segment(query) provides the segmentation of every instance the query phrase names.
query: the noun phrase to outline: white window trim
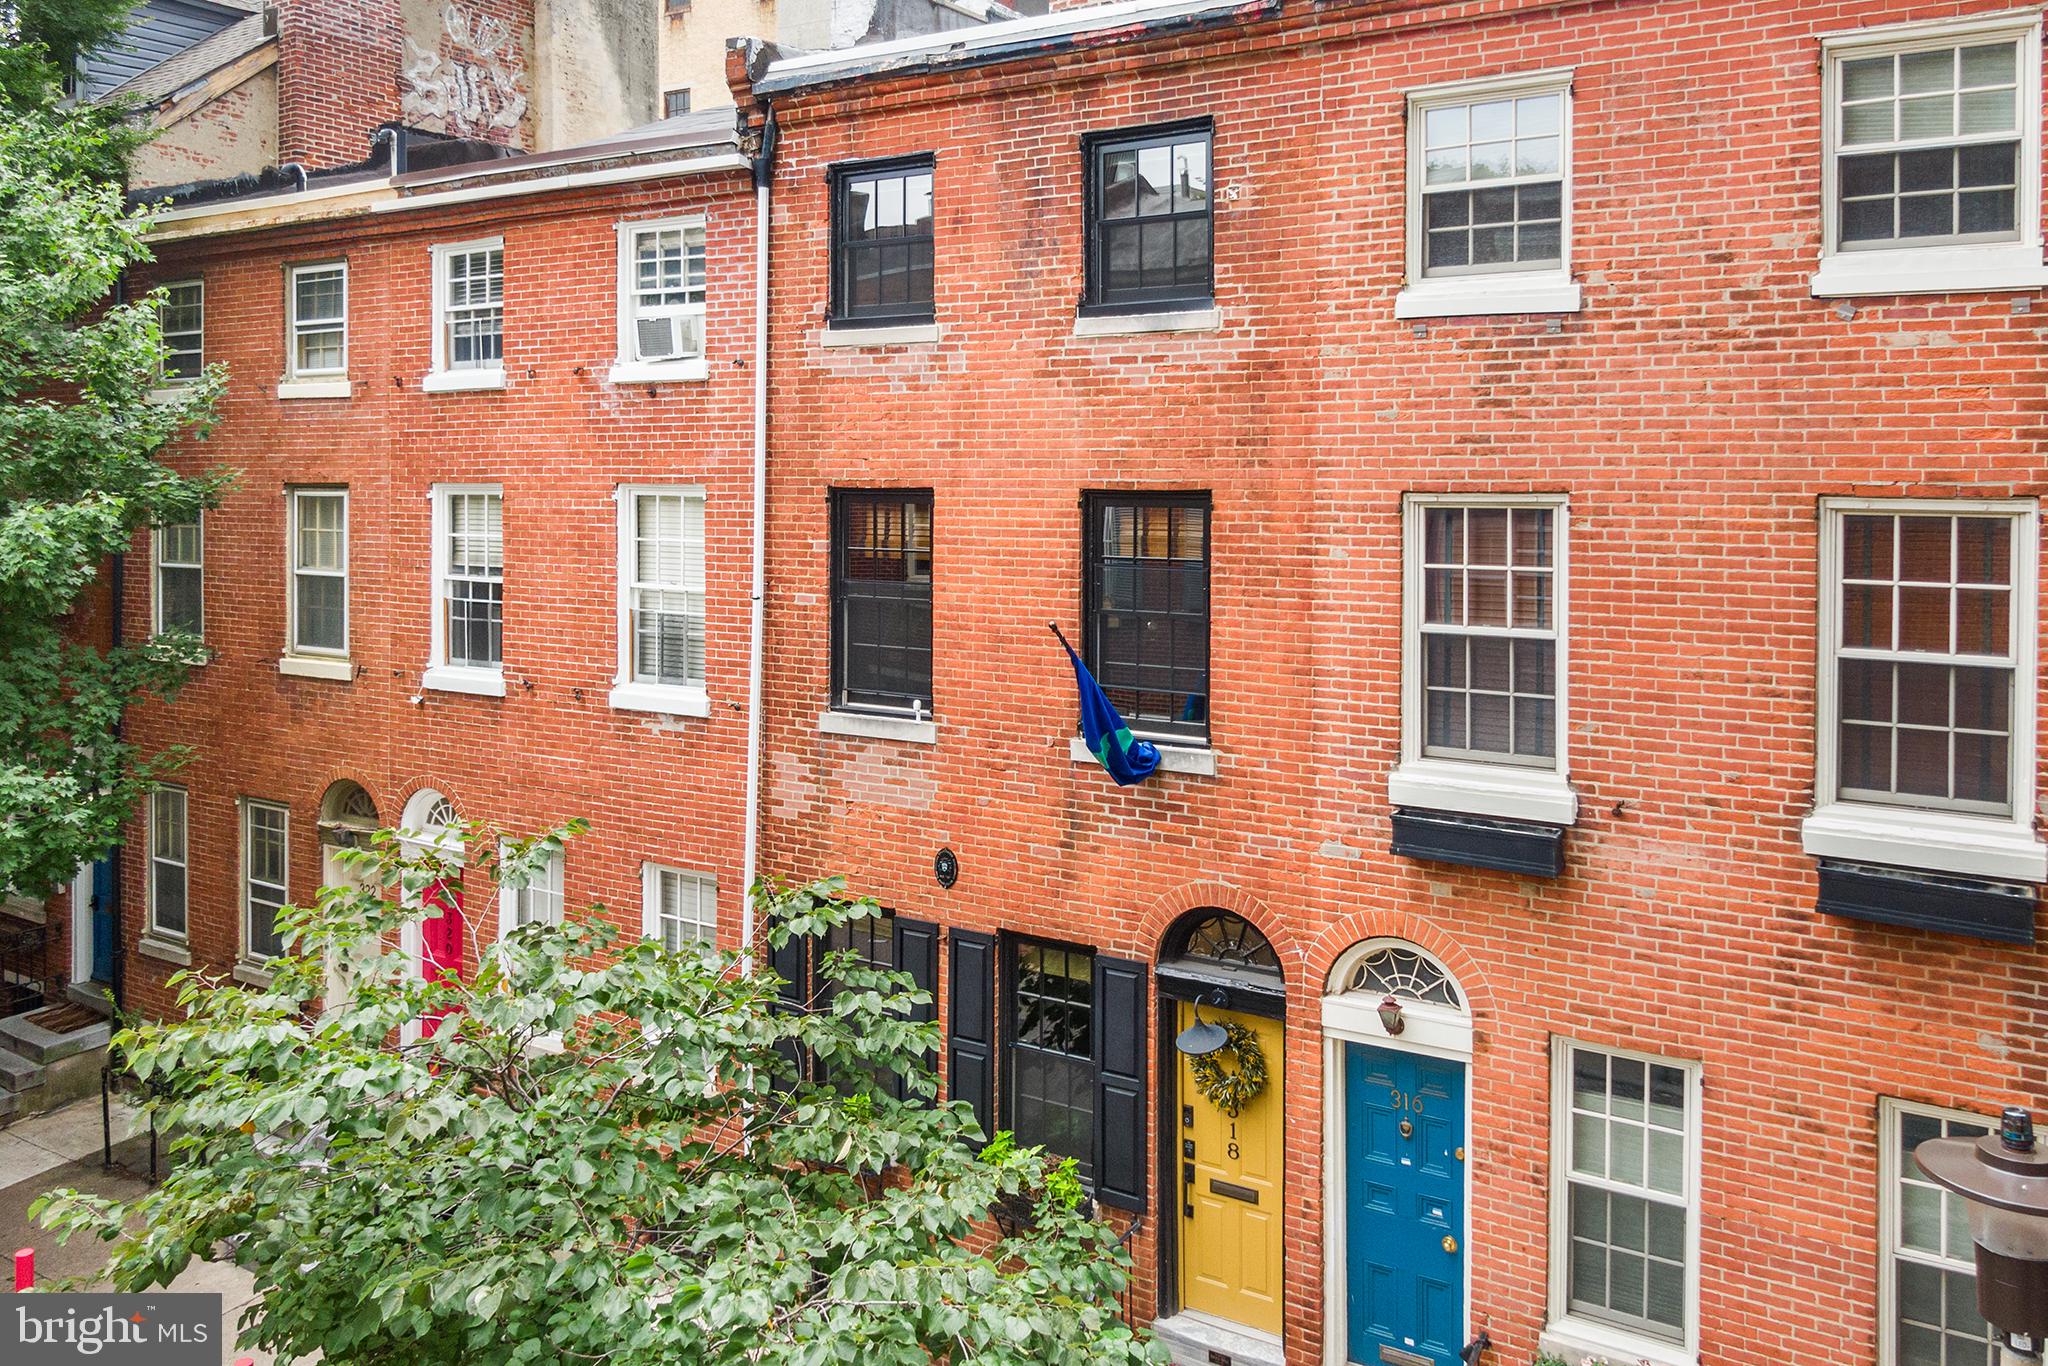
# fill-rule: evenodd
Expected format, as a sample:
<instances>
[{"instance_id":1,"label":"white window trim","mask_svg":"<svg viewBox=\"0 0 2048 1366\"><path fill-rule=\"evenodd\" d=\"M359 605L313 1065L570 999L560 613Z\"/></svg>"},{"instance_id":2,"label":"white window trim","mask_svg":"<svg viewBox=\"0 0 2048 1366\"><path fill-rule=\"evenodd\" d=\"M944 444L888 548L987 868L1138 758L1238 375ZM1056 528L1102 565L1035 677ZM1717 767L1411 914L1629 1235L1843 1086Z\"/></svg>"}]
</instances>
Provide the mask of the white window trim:
<instances>
[{"instance_id":1,"label":"white window trim","mask_svg":"<svg viewBox=\"0 0 2048 1366\"><path fill-rule=\"evenodd\" d=\"M1701 1062L1613 1046L1557 1034L1551 1045L1550 1182L1547 1322L1539 1338L1539 1347L1575 1361L1587 1355L1659 1366L1696 1366L1699 1360L1702 1148L1705 1133ZM1688 1119L1686 1193L1688 1211L1685 1328L1683 1344L1634 1334L1616 1326L1574 1317L1569 1311L1569 1145L1571 1102L1571 1050L1576 1047L1680 1070L1685 1076Z\"/></svg>"},{"instance_id":2,"label":"white window trim","mask_svg":"<svg viewBox=\"0 0 2048 1366\"><path fill-rule=\"evenodd\" d=\"M1816 680L1815 809L1802 823L1802 848L1812 856L1981 877L2048 883L2048 848L2035 833L2033 815L2036 798L2036 627L2039 506L2034 499L1825 498L1820 502L1818 635ZM1833 797L1838 781L1838 690L1834 663L1840 625L1837 574L1842 517L1857 512L1952 515L1992 514L2013 516L2015 684L2010 772L2013 780L2012 815L2004 817L1841 800Z\"/></svg>"},{"instance_id":3,"label":"white window trim","mask_svg":"<svg viewBox=\"0 0 2048 1366\"><path fill-rule=\"evenodd\" d=\"M660 905L660 875L670 873L708 886L712 903L711 939L694 942L715 945L720 926L721 910L717 876L710 872L650 861L642 863L642 892L643 902L642 937L662 943Z\"/></svg>"},{"instance_id":4,"label":"white window trim","mask_svg":"<svg viewBox=\"0 0 2048 1366\"><path fill-rule=\"evenodd\" d=\"M615 573L616 650L614 683L607 700L615 709L704 718L711 714L706 684L675 685L639 682L633 678L631 624L631 586L634 574L635 497L645 494L664 495L707 500L706 488L701 485L618 485L614 490L617 532L617 553ZM708 617L709 598L708 583L704 601Z\"/></svg>"},{"instance_id":5,"label":"white window trim","mask_svg":"<svg viewBox=\"0 0 2048 1366\"><path fill-rule=\"evenodd\" d=\"M165 628L163 622L163 595L161 581L163 539L161 533L162 528L153 527L150 532L151 544L151 607L153 632L160 635ZM203 640L206 624L205 595L205 554L206 538L205 513L203 509L193 520L199 526L200 554L196 567L199 579L200 617L200 635ZM175 568L192 568L196 566L180 562Z\"/></svg>"},{"instance_id":6,"label":"white window trim","mask_svg":"<svg viewBox=\"0 0 2048 1366\"><path fill-rule=\"evenodd\" d=\"M446 329L448 263L452 257L477 251L504 250L504 239L500 236L453 243L437 244L432 247L431 368L420 384L423 391L436 393L503 388L505 383L503 355L504 313L501 301L501 353L498 366L448 369Z\"/></svg>"},{"instance_id":7,"label":"white window trim","mask_svg":"<svg viewBox=\"0 0 2048 1366\"><path fill-rule=\"evenodd\" d=\"M1573 67L1553 69L1438 85L1409 92L1407 102L1405 225L1406 283L1395 299L1395 317L1401 319L1486 315L1576 313L1583 308L1582 289L1571 277L1574 210L1573 141ZM1489 99L1551 93L1562 95L1560 170L1562 188L1561 259L1558 267L1429 278L1424 269L1422 223L1424 191L1422 168L1423 114L1432 108Z\"/></svg>"},{"instance_id":8,"label":"white window trim","mask_svg":"<svg viewBox=\"0 0 2048 1366\"><path fill-rule=\"evenodd\" d=\"M708 379L708 308L711 276L707 239L705 301L697 307L700 318L700 354L662 362L643 362L636 359L635 314L634 306L636 273L634 241L637 234L648 231L706 229L706 218L702 213L649 220L621 220L616 226L618 242L617 352L607 377L612 384L699 381Z\"/></svg>"},{"instance_id":9,"label":"white window trim","mask_svg":"<svg viewBox=\"0 0 2048 1366\"><path fill-rule=\"evenodd\" d=\"M344 382L348 371L349 349L348 311L350 276L346 258L290 265L286 270L286 327L285 384L280 384L279 397L288 397L284 389L309 386L291 385L291 381L333 380L340 377ZM342 312L340 320L342 349L342 361L336 366L301 370L298 366L297 338L299 329L297 283L303 273L340 271L342 290Z\"/></svg>"},{"instance_id":10,"label":"white window trim","mask_svg":"<svg viewBox=\"0 0 2048 1366\"><path fill-rule=\"evenodd\" d=\"M195 286L199 291L200 326L199 331L199 360L202 371L206 363L206 313L205 282L203 277L189 277L163 282L160 287L166 291ZM167 401L175 397L179 388L196 383L197 377L173 376L161 372L157 377L157 388L152 394L161 393ZM159 325L161 334L161 316L159 312Z\"/></svg>"},{"instance_id":11,"label":"white window trim","mask_svg":"<svg viewBox=\"0 0 2048 1366\"><path fill-rule=\"evenodd\" d=\"M1979 1125L1996 1133L2000 1119L1973 1111L1922 1103L1889 1096L1879 1097L1878 1164L1879 1257L1878 1262L1878 1366L1896 1366L1897 1325L1896 1252L1901 1214L1898 1186L1902 1174L1899 1167L1900 1118L1906 1114Z\"/></svg>"},{"instance_id":12,"label":"white window trim","mask_svg":"<svg viewBox=\"0 0 2048 1366\"><path fill-rule=\"evenodd\" d=\"M287 519L286 576L287 638L280 671L304 676L353 678L353 667L349 663L352 648L350 534L351 499L346 486L294 485L287 489L288 514ZM341 498L342 513L341 532L342 567L339 574L343 587L343 646L338 650L304 647L299 643L297 613L298 606L297 581L301 571L296 562L300 527L300 499L307 495ZM284 661L328 666L328 672L281 668ZM313 571L318 577L335 577L327 571ZM336 666L342 666L338 675L330 671Z\"/></svg>"},{"instance_id":13,"label":"white window trim","mask_svg":"<svg viewBox=\"0 0 2048 1366\"><path fill-rule=\"evenodd\" d=\"M468 494L493 494L501 498L501 539L503 532L503 486L496 484L435 484L431 491L430 649L428 666L422 676L422 687L432 690L502 698L506 692L502 659L497 667L450 664L446 651L446 578L449 566L449 532L448 502L451 497Z\"/></svg>"},{"instance_id":14,"label":"white window trim","mask_svg":"<svg viewBox=\"0 0 2048 1366\"><path fill-rule=\"evenodd\" d=\"M1814 297L1833 297L2030 289L2048 286L2041 229L2042 119L2041 11L2029 9L1963 19L1917 22L1822 35L1822 232L1818 268L1810 282ZM1837 178L1840 143L1840 69L1847 58L2003 39L2019 41L2018 122L2021 146L2017 201L2018 241L2009 243L1913 246L1844 252L1835 248L1838 225Z\"/></svg>"},{"instance_id":15,"label":"white window trim","mask_svg":"<svg viewBox=\"0 0 2048 1366\"><path fill-rule=\"evenodd\" d=\"M527 888L500 883L497 910L497 936L501 940L518 927L517 914L518 893ZM566 919L567 906L566 865L565 855L558 851L551 856L548 862L557 885L561 905L560 910L562 917ZM509 846L501 845L501 857Z\"/></svg>"},{"instance_id":16,"label":"white window trim","mask_svg":"<svg viewBox=\"0 0 2048 1366\"><path fill-rule=\"evenodd\" d=\"M157 791L177 792L184 803L184 823L185 843L182 860L177 861L185 888L185 930L164 929L158 922L156 865L160 862L174 862L158 856L156 838L157 831L156 792L152 792L149 808L147 837L149 877L146 891L148 912L146 937L183 945L189 938L191 912L190 889L190 791L180 786L164 783Z\"/></svg>"},{"instance_id":17,"label":"white window trim","mask_svg":"<svg viewBox=\"0 0 2048 1366\"><path fill-rule=\"evenodd\" d=\"M1392 805L1567 826L1576 823L1577 797L1568 779L1571 718L1569 692L1569 507L1567 495L1543 493L1511 494L1410 493L1403 501L1402 758L1387 780ZM1424 756L1422 636L1423 590L1422 552L1426 511L1441 506L1549 508L1554 512L1553 614L1556 645L1555 768L1542 769L1502 763Z\"/></svg>"},{"instance_id":18,"label":"white window trim","mask_svg":"<svg viewBox=\"0 0 2048 1366\"><path fill-rule=\"evenodd\" d=\"M240 903L238 922L241 964L256 969L266 983L270 957L255 952L251 936L250 815L256 808L278 811L283 814L283 905L290 905L291 839L290 809L287 805L270 800L244 797L238 800L238 815L240 830L240 852L238 872Z\"/></svg>"}]
</instances>

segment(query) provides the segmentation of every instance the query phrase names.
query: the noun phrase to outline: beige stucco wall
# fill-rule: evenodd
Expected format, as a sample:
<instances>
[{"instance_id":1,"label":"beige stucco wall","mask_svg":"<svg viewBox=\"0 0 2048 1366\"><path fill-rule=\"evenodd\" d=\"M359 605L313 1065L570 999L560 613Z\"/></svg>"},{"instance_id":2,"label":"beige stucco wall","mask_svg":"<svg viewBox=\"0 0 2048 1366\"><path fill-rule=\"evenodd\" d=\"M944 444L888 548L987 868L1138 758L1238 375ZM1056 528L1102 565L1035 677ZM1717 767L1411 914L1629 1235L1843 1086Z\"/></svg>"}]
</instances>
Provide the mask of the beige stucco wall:
<instances>
[{"instance_id":1,"label":"beige stucco wall","mask_svg":"<svg viewBox=\"0 0 2048 1366\"><path fill-rule=\"evenodd\" d=\"M657 81L660 0L535 0L534 17L537 53L535 111L538 149L545 150L605 137L660 117Z\"/></svg>"},{"instance_id":2,"label":"beige stucco wall","mask_svg":"<svg viewBox=\"0 0 2048 1366\"><path fill-rule=\"evenodd\" d=\"M732 101L725 73L726 40L733 37L776 38L779 7L786 8L797 0L692 0L687 8L664 12L659 19L660 32L659 87L657 103L671 90L690 88L693 110L731 105ZM649 0L663 6L666 0Z\"/></svg>"},{"instance_id":3,"label":"beige stucco wall","mask_svg":"<svg viewBox=\"0 0 2048 1366\"><path fill-rule=\"evenodd\" d=\"M131 162L131 185L138 187L168 186L194 180L255 173L276 162L278 156L276 68L270 67L253 74L239 85L162 129L155 139L137 151Z\"/></svg>"}]
</instances>

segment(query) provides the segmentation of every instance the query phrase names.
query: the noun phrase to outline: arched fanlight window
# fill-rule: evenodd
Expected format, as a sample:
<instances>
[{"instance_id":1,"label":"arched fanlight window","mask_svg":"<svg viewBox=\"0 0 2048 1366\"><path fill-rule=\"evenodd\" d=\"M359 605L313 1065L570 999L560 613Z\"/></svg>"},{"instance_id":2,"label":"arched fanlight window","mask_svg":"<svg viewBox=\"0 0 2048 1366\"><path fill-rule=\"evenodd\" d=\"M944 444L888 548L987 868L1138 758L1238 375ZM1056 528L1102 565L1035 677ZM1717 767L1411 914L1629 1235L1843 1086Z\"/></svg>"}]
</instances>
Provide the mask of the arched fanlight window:
<instances>
[{"instance_id":1,"label":"arched fanlight window","mask_svg":"<svg viewBox=\"0 0 2048 1366\"><path fill-rule=\"evenodd\" d=\"M1443 968L1420 950L1396 945L1384 945L1364 954L1352 967L1340 989L1346 992L1359 992L1439 1005L1458 1010L1465 1008L1457 988Z\"/></svg>"},{"instance_id":2,"label":"arched fanlight window","mask_svg":"<svg viewBox=\"0 0 2048 1366\"><path fill-rule=\"evenodd\" d=\"M1201 913L1191 920L1181 937L1175 957L1264 972L1280 975L1283 967L1267 938L1240 915L1226 911L1214 910Z\"/></svg>"},{"instance_id":3,"label":"arched fanlight window","mask_svg":"<svg viewBox=\"0 0 2048 1366\"><path fill-rule=\"evenodd\" d=\"M460 817L452 802L440 792L430 788L423 788L412 795L405 804L401 827L410 842L433 847L452 852L459 848L460 840L452 832L452 827L459 823Z\"/></svg>"},{"instance_id":4,"label":"arched fanlight window","mask_svg":"<svg viewBox=\"0 0 2048 1366\"><path fill-rule=\"evenodd\" d=\"M323 828L330 827L373 831L379 825L379 817L374 801L361 785L344 778L332 784L322 796L320 822Z\"/></svg>"},{"instance_id":5,"label":"arched fanlight window","mask_svg":"<svg viewBox=\"0 0 2048 1366\"><path fill-rule=\"evenodd\" d=\"M450 801L442 796L428 810L423 824L424 828L433 831L443 830L459 821L458 814Z\"/></svg>"}]
</instances>

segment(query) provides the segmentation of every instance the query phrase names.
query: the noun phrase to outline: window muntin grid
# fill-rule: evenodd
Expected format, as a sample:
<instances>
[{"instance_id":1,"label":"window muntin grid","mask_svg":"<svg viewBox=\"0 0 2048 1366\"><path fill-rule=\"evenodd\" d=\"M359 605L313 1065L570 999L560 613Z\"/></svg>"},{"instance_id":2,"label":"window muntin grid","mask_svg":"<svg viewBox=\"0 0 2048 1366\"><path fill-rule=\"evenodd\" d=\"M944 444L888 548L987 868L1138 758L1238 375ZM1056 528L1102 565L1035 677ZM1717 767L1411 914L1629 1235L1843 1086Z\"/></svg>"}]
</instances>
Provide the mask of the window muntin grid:
<instances>
[{"instance_id":1,"label":"window muntin grid","mask_svg":"<svg viewBox=\"0 0 2048 1366\"><path fill-rule=\"evenodd\" d=\"M1160 734L1206 740L1209 722L1209 499L1207 494L1095 494L1088 496L1088 592L1085 649L1091 671L1126 722Z\"/></svg>"},{"instance_id":2,"label":"window muntin grid","mask_svg":"<svg viewBox=\"0 0 2048 1366\"><path fill-rule=\"evenodd\" d=\"M1446 276L1559 267L1563 259L1565 92L1555 91L1425 106L1421 109L1422 265L1426 276Z\"/></svg>"},{"instance_id":3,"label":"window muntin grid","mask_svg":"<svg viewBox=\"0 0 2048 1366\"><path fill-rule=\"evenodd\" d=\"M1424 755L1555 768L1558 741L1557 508L1549 506L1468 506L1431 504L1422 510L1420 635Z\"/></svg>"},{"instance_id":4,"label":"window muntin grid","mask_svg":"<svg viewBox=\"0 0 2048 1366\"><path fill-rule=\"evenodd\" d=\"M1912 1150L1928 1139L1948 1137L1976 1138L1991 1132L1990 1122L1955 1113L1937 1113L1887 1100L1883 1110L1882 1140L1889 1145L1885 1165L1890 1186L1881 1196L1889 1206L1883 1272L1890 1282L1891 1321L1882 1327L1889 1339L1887 1366L1995 1366L1999 1359L1994 1338L1977 1309L1975 1261L1965 1202L1927 1179L1916 1166Z\"/></svg>"},{"instance_id":5,"label":"window muntin grid","mask_svg":"<svg viewBox=\"0 0 2048 1366\"><path fill-rule=\"evenodd\" d=\"M203 523L196 521L166 524L155 529L152 537L156 579L156 624L159 631L176 629L203 634Z\"/></svg>"},{"instance_id":6,"label":"window muntin grid","mask_svg":"<svg viewBox=\"0 0 2048 1366\"><path fill-rule=\"evenodd\" d=\"M165 380L175 382L200 378L204 367L204 329L203 284L200 280L167 284L159 310L159 328L165 351L162 373Z\"/></svg>"},{"instance_id":7,"label":"window muntin grid","mask_svg":"<svg viewBox=\"0 0 2048 1366\"><path fill-rule=\"evenodd\" d=\"M663 118L672 118L691 112L692 92L689 88L681 88L664 92L663 107Z\"/></svg>"},{"instance_id":8,"label":"window muntin grid","mask_svg":"<svg viewBox=\"0 0 2048 1366\"><path fill-rule=\"evenodd\" d=\"M502 536L502 496L496 493L464 492L447 494L446 562L444 567L445 661L452 665L497 668L502 664L503 553Z\"/></svg>"},{"instance_id":9,"label":"window muntin grid","mask_svg":"<svg viewBox=\"0 0 2048 1366\"><path fill-rule=\"evenodd\" d=\"M1020 1144L1041 1145L1054 1156L1074 1158L1083 1182L1092 1180L1095 1071L1093 1064L1093 951L1020 939L1014 944L1009 1009L1007 1073L1010 1126Z\"/></svg>"},{"instance_id":10,"label":"window muntin grid","mask_svg":"<svg viewBox=\"0 0 2048 1366\"><path fill-rule=\"evenodd\" d=\"M864 967L880 971L897 971L894 934L895 913L885 910L877 914L827 927L820 955L838 951L852 951ZM828 1079L841 1092L854 1095L875 1087L889 1094L901 1094L900 1078L887 1063L879 1062L863 1066L853 1059L839 1059L831 1065ZM828 999L838 996L839 986L827 976L819 982Z\"/></svg>"},{"instance_id":11,"label":"window muntin grid","mask_svg":"<svg viewBox=\"0 0 2048 1366\"><path fill-rule=\"evenodd\" d=\"M1351 971L1342 990L1394 997L1461 1010L1465 1007L1456 987L1442 967L1418 950L1389 945L1372 951L1361 958Z\"/></svg>"},{"instance_id":12,"label":"window muntin grid","mask_svg":"<svg viewBox=\"0 0 2048 1366\"><path fill-rule=\"evenodd\" d=\"M928 160L913 164L849 169L838 172L835 201L834 284L835 316L843 320L926 322L934 317L935 248L933 167Z\"/></svg>"},{"instance_id":13,"label":"window muntin grid","mask_svg":"<svg viewBox=\"0 0 2048 1366\"><path fill-rule=\"evenodd\" d=\"M929 491L841 491L837 500L834 594L837 659L836 704L846 708L929 714L932 709L932 637L933 503Z\"/></svg>"},{"instance_id":14,"label":"window muntin grid","mask_svg":"<svg viewBox=\"0 0 2048 1366\"><path fill-rule=\"evenodd\" d=\"M1839 549L1836 563L1837 797L1847 800L2004 815L2014 811L2012 749L2017 676L2017 526L2013 514L1843 512L1839 513Z\"/></svg>"},{"instance_id":15,"label":"window muntin grid","mask_svg":"<svg viewBox=\"0 0 2048 1366\"><path fill-rule=\"evenodd\" d=\"M307 654L346 655L348 649L346 493L338 490L295 490L292 495L292 651Z\"/></svg>"},{"instance_id":16,"label":"window muntin grid","mask_svg":"<svg viewBox=\"0 0 2048 1366\"><path fill-rule=\"evenodd\" d=\"M174 787L158 787L151 795L149 835L151 879L149 890L150 928L156 933L182 938L188 933L188 799L185 790Z\"/></svg>"},{"instance_id":17,"label":"window muntin grid","mask_svg":"<svg viewBox=\"0 0 2048 1366\"><path fill-rule=\"evenodd\" d=\"M2009 241L2018 239L2022 140L2020 86L2023 46L2017 38L1998 41L1914 48L1840 59L1838 68L1837 143L1838 248L1849 250L1928 244Z\"/></svg>"},{"instance_id":18,"label":"window muntin grid","mask_svg":"<svg viewBox=\"0 0 2048 1366\"><path fill-rule=\"evenodd\" d=\"M704 596L704 497L700 494L646 492L631 494L630 552L631 578L626 590L632 678L635 682L664 685L702 685L705 675Z\"/></svg>"},{"instance_id":19,"label":"window muntin grid","mask_svg":"<svg viewBox=\"0 0 2048 1366\"><path fill-rule=\"evenodd\" d=\"M688 944L714 944L716 937L716 883L711 876L666 868L652 868L650 882L651 901L647 927L648 937L657 938L668 951L678 951Z\"/></svg>"},{"instance_id":20,"label":"window muntin grid","mask_svg":"<svg viewBox=\"0 0 2048 1366\"><path fill-rule=\"evenodd\" d=\"M1108 309L1172 305L1205 305L1213 300L1213 231L1211 178L1211 135L1208 129L1182 129L1129 137L1094 140L1090 142L1088 301Z\"/></svg>"},{"instance_id":21,"label":"window muntin grid","mask_svg":"<svg viewBox=\"0 0 2048 1366\"><path fill-rule=\"evenodd\" d=\"M502 247L481 247L446 252L441 256L440 307L443 368L447 370L494 369L502 367L503 255Z\"/></svg>"},{"instance_id":22,"label":"window muntin grid","mask_svg":"<svg viewBox=\"0 0 2048 1366\"><path fill-rule=\"evenodd\" d=\"M538 867L530 881L524 885L508 888L511 903L511 920L513 928L534 923L561 924L564 918L564 857L556 853Z\"/></svg>"},{"instance_id":23,"label":"window muntin grid","mask_svg":"<svg viewBox=\"0 0 2048 1366\"><path fill-rule=\"evenodd\" d=\"M642 227L632 232L630 301L634 359L643 362L677 361L703 355L706 284L706 230L700 223Z\"/></svg>"},{"instance_id":24,"label":"window muntin grid","mask_svg":"<svg viewBox=\"0 0 2048 1366\"><path fill-rule=\"evenodd\" d=\"M346 372L346 266L340 263L296 267L291 271L290 366L294 378L341 374Z\"/></svg>"},{"instance_id":25,"label":"window muntin grid","mask_svg":"<svg viewBox=\"0 0 2048 1366\"><path fill-rule=\"evenodd\" d=\"M284 952L276 921L277 913L288 901L288 810L284 806L251 800L243 804L243 871L245 944L250 957L269 958Z\"/></svg>"},{"instance_id":26,"label":"window muntin grid","mask_svg":"<svg viewBox=\"0 0 2048 1366\"><path fill-rule=\"evenodd\" d=\"M1573 1045L1565 1050L1568 1079L1565 1143L1567 1264L1566 1297L1570 1313L1667 1341L1684 1343L1689 1321L1688 1267L1691 1255L1693 1145L1697 1140L1689 1074L1679 1066Z\"/></svg>"}]
</instances>

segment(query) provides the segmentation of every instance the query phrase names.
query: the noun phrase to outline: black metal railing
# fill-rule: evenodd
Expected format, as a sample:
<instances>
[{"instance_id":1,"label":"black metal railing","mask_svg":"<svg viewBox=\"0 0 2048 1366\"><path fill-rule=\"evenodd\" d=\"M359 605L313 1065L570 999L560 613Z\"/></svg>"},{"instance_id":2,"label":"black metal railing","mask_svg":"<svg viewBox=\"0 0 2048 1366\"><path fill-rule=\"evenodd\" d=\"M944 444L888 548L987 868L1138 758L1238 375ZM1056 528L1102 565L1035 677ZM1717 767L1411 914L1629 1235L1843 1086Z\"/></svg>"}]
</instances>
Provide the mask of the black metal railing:
<instances>
[{"instance_id":1,"label":"black metal railing","mask_svg":"<svg viewBox=\"0 0 2048 1366\"><path fill-rule=\"evenodd\" d=\"M0 916L0 1018L40 1008L57 1000L60 983L51 966L51 931L49 926Z\"/></svg>"}]
</instances>

